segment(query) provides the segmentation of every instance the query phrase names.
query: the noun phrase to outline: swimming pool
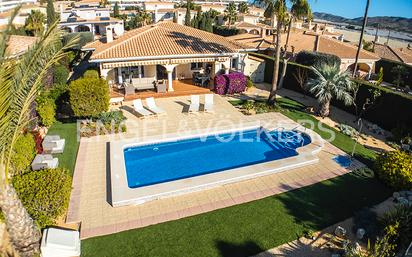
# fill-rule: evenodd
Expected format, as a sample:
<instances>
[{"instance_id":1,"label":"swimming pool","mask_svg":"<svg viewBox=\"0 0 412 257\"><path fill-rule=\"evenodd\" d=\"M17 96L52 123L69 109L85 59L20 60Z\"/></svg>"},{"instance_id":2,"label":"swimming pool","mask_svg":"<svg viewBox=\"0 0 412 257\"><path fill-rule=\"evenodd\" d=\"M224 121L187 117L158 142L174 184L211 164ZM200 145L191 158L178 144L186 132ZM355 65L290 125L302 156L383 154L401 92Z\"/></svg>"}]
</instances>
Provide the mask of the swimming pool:
<instances>
[{"instance_id":1,"label":"swimming pool","mask_svg":"<svg viewBox=\"0 0 412 257\"><path fill-rule=\"evenodd\" d=\"M224 171L257 164L286 158L298 155L296 149L310 143L311 141L310 137L304 133L290 130L288 131L275 131L267 132L261 129L254 129L252 130L240 131L219 134L161 143L129 147L124 148L124 157L128 188L135 188L147 186Z\"/></svg>"}]
</instances>

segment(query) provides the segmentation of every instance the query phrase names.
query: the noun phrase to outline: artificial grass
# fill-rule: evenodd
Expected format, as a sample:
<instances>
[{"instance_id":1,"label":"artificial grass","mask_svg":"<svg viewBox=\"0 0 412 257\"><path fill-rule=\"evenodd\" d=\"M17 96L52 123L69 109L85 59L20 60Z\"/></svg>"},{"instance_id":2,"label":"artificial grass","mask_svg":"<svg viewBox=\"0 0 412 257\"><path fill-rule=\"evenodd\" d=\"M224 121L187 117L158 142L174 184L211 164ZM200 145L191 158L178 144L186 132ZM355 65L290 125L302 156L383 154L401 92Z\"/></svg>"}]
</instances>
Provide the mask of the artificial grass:
<instances>
[{"instance_id":1,"label":"artificial grass","mask_svg":"<svg viewBox=\"0 0 412 257\"><path fill-rule=\"evenodd\" d=\"M346 174L346 175L318 183L314 185L252 202L234 206L195 216L110 235L88 239L82 241L82 256L117 256L128 257L149 256L153 257L162 256L203 256L207 257L224 256L237 257L249 256L280 245L295 239L306 230L319 230L349 217L363 207L377 204L390 196L391 191L374 178L361 177L355 174Z\"/></svg>"},{"instance_id":2,"label":"artificial grass","mask_svg":"<svg viewBox=\"0 0 412 257\"><path fill-rule=\"evenodd\" d=\"M57 122L49 128L48 135L58 135L66 140L65 145L64 152L60 154L54 154L59 160L59 167L65 168L69 170L71 175L73 174L75 166L77 155L79 144L77 137L77 124L74 122L67 123Z\"/></svg>"}]
</instances>

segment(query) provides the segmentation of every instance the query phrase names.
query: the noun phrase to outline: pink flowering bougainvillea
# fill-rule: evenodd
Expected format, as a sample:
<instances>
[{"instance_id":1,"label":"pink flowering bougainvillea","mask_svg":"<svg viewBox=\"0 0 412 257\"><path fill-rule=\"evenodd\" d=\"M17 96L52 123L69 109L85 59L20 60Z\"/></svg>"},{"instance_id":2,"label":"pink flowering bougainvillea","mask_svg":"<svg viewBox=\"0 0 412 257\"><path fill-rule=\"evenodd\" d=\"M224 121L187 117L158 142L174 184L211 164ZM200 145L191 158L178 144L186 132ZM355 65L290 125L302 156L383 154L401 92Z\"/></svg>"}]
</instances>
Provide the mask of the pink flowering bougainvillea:
<instances>
[{"instance_id":1,"label":"pink flowering bougainvillea","mask_svg":"<svg viewBox=\"0 0 412 257\"><path fill-rule=\"evenodd\" d=\"M215 77L215 92L220 95L228 94L232 94L244 92L246 89L247 79L245 75L241 73L236 72L236 73L225 74L219 75Z\"/></svg>"}]
</instances>

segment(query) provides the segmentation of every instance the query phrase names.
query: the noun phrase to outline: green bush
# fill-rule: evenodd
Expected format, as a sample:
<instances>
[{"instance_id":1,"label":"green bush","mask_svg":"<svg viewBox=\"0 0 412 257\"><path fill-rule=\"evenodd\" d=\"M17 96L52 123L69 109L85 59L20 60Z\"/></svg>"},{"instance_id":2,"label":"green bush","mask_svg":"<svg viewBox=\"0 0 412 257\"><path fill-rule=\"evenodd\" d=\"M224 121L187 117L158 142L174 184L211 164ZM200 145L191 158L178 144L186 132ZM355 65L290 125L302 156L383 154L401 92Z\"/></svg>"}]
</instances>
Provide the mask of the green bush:
<instances>
[{"instance_id":1,"label":"green bush","mask_svg":"<svg viewBox=\"0 0 412 257\"><path fill-rule=\"evenodd\" d=\"M253 87L254 85L253 81L249 78L251 77L247 77L246 86L248 89Z\"/></svg>"},{"instance_id":2,"label":"green bush","mask_svg":"<svg viewBox=\"0 0 412 257\"><path fill-rule=\"evenodd\" d=\"M54 67L53 82L55 84L66 84L69 76L69 71L65 66L61 65L58 65Z\"/></svg>"},{"instance_id":3,"label":"green bush","mask_svg":"<svg viewBox=\"0 0 412 257\"><path fill-rule=\"evenodd\" d=\"M49 127L54 124L55 120L56 121L55 117L56 113L56 106L55 101L51 98L46 98L39 104L37 104L36 110L39 116L40 116L40 120L43 125L47 127Z\"/></svg>"},{"instance_id":4,"label":"green bush","mask_svg":"<svg viewBox=\"0 0 412 257\"><path fill-rule=\"evenodd\" d=\"M375 165L376 171L380 179L382 180L388 185L396 190L412 189L412 156L405 152L398 150L381 154L377 159Z\"/></svg>"},{"instance_id":5,"label":"green bush","mask_svg":"<svg viewBox=\"0 0 412 257\"><path fill-rule=\"evenodd\" d=\"M81 78L71 82L69 87L70 103L75 116L80 117L95 117L101 113L107 111L109 107L109 88L106 80L99 78Z\"/></svg>"},{"instance_id":6,"label":"green bush","mask_svg":"<svg viewBox=\"0 0 412 257\"><path fill-rule=\"evenodd\" d=\"M218 35L225 36L225 37L230 36L237 35L239 33L239 29L234 28L230 28L222 26L213 26L213 33Z\"/></svg>"},{"instance_id":7,"label":"green bush","mask_svg":"<svg viewBox=\"0 0 412 257\"><path fill-rule=\"evenodd\" d=\"M412 206L403 205L395 206L395 209L386 213L382 219L383 225L388 226L393 226L398 224L398 230L395 239L395 243L397 246L398 250L406 248L409 244L412 238Z\"/></svg>"},{"instance_id":8,"label":"green bush","mask_svg":"<svg viewBox=\"0 0 412 257\"><path fill-rule=\"evenodd\" d=\"M76 45L72 48L78 50L88 43L93 41L94 40L94 36L92 32L79 32L75 33L69 33L64 35L62 39L63 45L65 45L71 40L75 37L77 37L79 38Z\"/></svg>"},{"instance_id":9,"label":"green bush","mask_svg":"<svg viewBox=\"0 0 412 257\"><path fill-rule=\"evenodd\" d=\"M341 62L341 60L338 56L334 55L316 52L306 51L302 51L297 54L296 58L296 62L303 65L310 66L319 66L326 63L327 64L333 66L335 65L340 66Z\"/></svg>"},{"instance_id":10,"label":"green bush","mask_svg":"<svg viewBox=\"0 0 412 257\"><path fill-rule=\"evenodd\" d=\"M66 84L54 84L52 88L48 91L48 97L54 100L54 101L58 100L58 98L68 91L68 85Z\"/></svg>"},{"instance_id":11,"label":"green bush","mask_svg":"<svg viewBox=\"0 0 412 257\"><path fill-rule=\"evenodd\" d=\"M60 168L56 169L33 171L25 174L19 175L13 177L13 185L20 199L28 212L41 228L55 224L55 220L64 213L68 205L71 191L71 177L67 170Z\"/></svg>"},{"instance_id":12,"label":"green bush","mask_svg":"<svg viewBox=\"0 0 412 257\"><path fill-rule=\"evenodd\" d=\"M386 59L381 59L375 63L375 72L379 72L381 68L383 71L383 80L390 83L395 84L394 82L396 78L395 74L392 73L392 69L397 66L401 65L402 66L407 70L407 74L405 76L405 81L406 85L412 86L412 65L409 65L404 63Z\"/></svg>"},{"instance_id":13,"label":"green bush","mask_svg":"<svg viewBox=\"0 0 412 257\"><path fill-rule=\"evenodd\" d=\"M125 116L124 116L122 111L112 111L110 112L104 112L99 114L96 118L96 119L101 121L104 124L110 124L113 120L115 124L118 124L127 119L126 118Z\"/></svg>"},{"instance_id":14,"label":"green bush","mask_svg":"<svg viewBox=\"0 0 412 257\"><path fill-rule=\"evenodd\" d=\"M98 71L96 70L86 70L84 74L83 75L84 78L98 78L100 77Z\"/></svg>"},{"instance_id":15,"label":"green bush","mask_svg":"<svg viewBox=\"0 0 412 257\"><path fill-rule=\"evenodd\" d=\"M12 174L18 174L23 173L28 170L28 168L33 160L36 154L36 144L33 135L30 133L25 133L18 138L15 144L11 158L11 164Z\"/></svg>"}]
</instances>

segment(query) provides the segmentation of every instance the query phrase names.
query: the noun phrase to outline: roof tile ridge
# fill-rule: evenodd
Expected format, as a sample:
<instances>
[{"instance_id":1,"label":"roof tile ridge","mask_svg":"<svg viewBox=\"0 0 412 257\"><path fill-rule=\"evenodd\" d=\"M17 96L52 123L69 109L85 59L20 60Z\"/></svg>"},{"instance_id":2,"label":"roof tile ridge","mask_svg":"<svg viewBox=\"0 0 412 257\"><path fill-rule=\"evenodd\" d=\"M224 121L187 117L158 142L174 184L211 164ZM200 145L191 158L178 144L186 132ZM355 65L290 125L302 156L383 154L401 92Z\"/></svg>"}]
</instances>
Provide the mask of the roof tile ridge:
<instances>
[{"instance_id":1,"label":"roof tile ridge","mask_svg":"<svg viewBox=\"0 0 412 257\"><path fill-rule=\"evenodd\" d=\"M387 45L387 46L391 52L403 62L405 62L405 60L394 50L391 46Z\"/></svg>"},{"instance_id":2,"label":"roof tile ridge","mask_svg":"<svg viewBox=\"0 0 412 257\"><path fill-rule=\"evenodd\" d=\"M140 36L145 33L152 30L158 26L156 24L152 25L147 25L148 28L144 30L142 29L146 27L147 26L136 29L137 31L138 29L143 30L143 31L136 33L138 34L133 35L126 39L118 43L115 41L111 42L112 44L108 47L103 50L94 57L96 57L100 56L104 53L120 45L124 45L125 43L130 41L138 36ZM133 31L130 31L126 34L132 34ZM100 47L106 46L103 44ZM125 33L123 36L127 36ZM117 39L118 40L121 38Z\"/></svg>"}]
</instances>

